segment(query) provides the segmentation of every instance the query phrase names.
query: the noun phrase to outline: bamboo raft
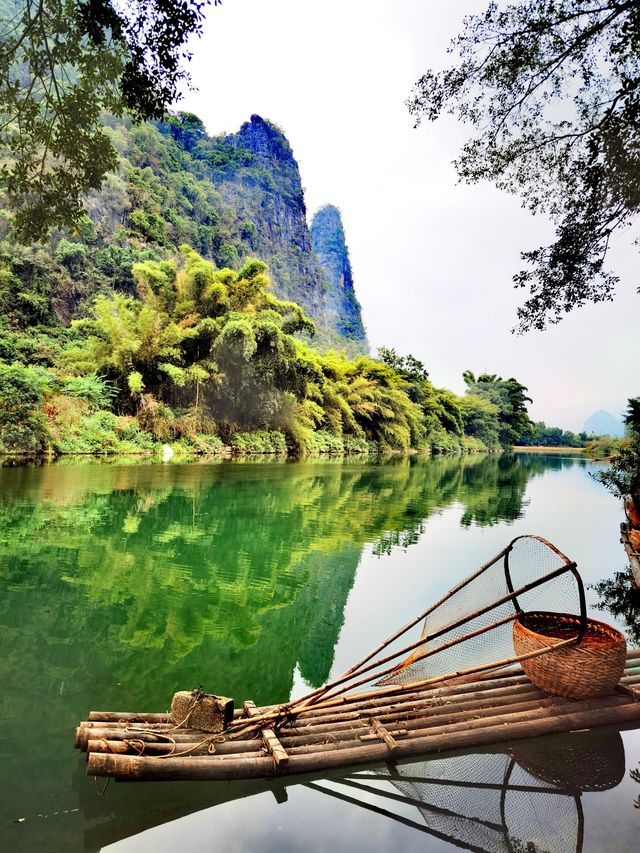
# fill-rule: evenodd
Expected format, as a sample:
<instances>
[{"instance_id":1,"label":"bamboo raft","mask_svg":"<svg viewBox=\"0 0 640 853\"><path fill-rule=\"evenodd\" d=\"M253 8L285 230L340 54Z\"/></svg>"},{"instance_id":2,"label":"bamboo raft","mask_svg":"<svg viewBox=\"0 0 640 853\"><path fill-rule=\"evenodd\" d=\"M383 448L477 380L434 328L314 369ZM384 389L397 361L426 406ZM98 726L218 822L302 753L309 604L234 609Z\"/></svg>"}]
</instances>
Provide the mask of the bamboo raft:
<instances>
[{"instance_id":1,"label":"bamboo raft","mask_svg":"<svg viewBox=\"0 0 640 853\"><path fill-rule=\"evenodd\" d=\"M232 780L314 773L371 762L387 761L547 734L640 721L640 649L627 653L622 633L587 617L584 587L575 563L542 537L522 535L344 673L327 684L285 704L258 708L250 699L228 719L194 728L205 707L224 701L225 713L231 712L231 701L199 692L176 694L183 710L172 715L93 711L76 729L75 746L87 752L87 773L126 780ZM423 621L420 637L402 646L398 643Z\"/></svg>"},{"instance_id":2,"label":"bamboo raft","mask_svg":"<svg viewBox=\"0 0 640 853\"><path fill-rule=\"evenodd\" d=\"M248 732L245 737L229 740L219 735L204 736L203 731L174 727L167 714L143 714L93 711L76 729L75 746L87 753L87 774L130 780L218 780L260 778L307 773L388 760L394 760L522 738L640 721L640 649L629 651L624 676L614 695L587 700L570 700L546 694L532 685L520 669L471 683L403 692L382 690L374 700L367 693L342 696L339 706L301 712L292 726ZM268 714L273 707L258 709L248 701L233 721L250 720L258 713Z\"/></svg>"},{"instance_id":3,"label":"bamboo raft","mask_svg":"<svg viewBox=\"0 0 640 853\"><path fill-rule=\"evenodd\" d=\"M315 797L335 799L427 835L479 853L514 853L513 839L520 839L518 850L526 849L527 842L548 853L581 853L584 834L583 793L597 795L617 787L626 775L626 756L622 735L613 727L556 735L445 753L401 762L383 762L354 768L286 777L210 784L154 786L153 798L140 786L115 786L107 798L95 796L93 786L79 785L80 802L87 821L86 849L96 850L193 813L246 798L270 793L279 805L288 801L290 785L308 789ZM126 808L126 820L113 820ZM233 837L242 847L242 839Z\"/></svg>"}]
</instances>

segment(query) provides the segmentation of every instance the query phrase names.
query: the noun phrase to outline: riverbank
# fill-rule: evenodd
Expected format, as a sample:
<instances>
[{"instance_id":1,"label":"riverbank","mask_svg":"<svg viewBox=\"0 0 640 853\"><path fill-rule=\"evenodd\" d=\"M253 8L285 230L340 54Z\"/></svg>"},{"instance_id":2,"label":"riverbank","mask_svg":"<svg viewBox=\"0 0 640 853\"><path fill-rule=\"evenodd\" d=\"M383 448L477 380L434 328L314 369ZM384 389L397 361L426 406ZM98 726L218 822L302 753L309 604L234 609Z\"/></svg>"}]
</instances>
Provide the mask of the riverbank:
<instances>
[{"instance_id":1,"label":"riverbank","mask_svg":"<svg viewBox=\"0 0 640 853\"><path fill-rule=\"evenodd\" d=\"M157 441L150 434L136 428L126 434L112 430L92 435L67 433L54 435L39 452L0 449L0 459L36 459L51 460L63 457L132 457L182 461L200 457L229 458L248 456L263 456L289 458L321 456L462 455L479 453L496 452L477 439L464 436L448 436L444 443L439 435L434 442L425 442L416 447L399 448L354 436L337 436L324 431L314 431L305 436L305 445L294 445L283 431L267 429L233 433L226 443L217 435L196 433L170 442Z\"/></svg>"},{"instance_id":2,"label":"riverbank","mask_svg":"<svg viewBox=\"0 0 640 853\"><path fill-rule=\"evenodd\" d=\"M520 453L549 453L558 454L556 453L583 454L586 452L586 448L582 447L541 446L514 446L512 451Z\"/></svg>"}]
</instances>

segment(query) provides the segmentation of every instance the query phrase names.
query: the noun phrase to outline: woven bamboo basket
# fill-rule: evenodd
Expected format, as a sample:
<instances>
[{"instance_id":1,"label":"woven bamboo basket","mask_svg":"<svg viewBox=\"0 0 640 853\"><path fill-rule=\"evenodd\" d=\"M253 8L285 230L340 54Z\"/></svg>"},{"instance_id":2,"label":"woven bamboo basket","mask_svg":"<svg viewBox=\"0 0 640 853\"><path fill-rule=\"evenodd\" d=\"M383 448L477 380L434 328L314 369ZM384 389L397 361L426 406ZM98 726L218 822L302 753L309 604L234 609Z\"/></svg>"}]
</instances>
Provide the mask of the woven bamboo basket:
<instances>
[{"instance_id":1,"label":"woven bamboo basket","mask_svg":"<svg viewBox=\"0 0 640 853\"><path fill-rule=\"evenodd\" d=\"M623 634L603 622L587 618L585 631L581 641L520 662L524 671L535 685L546 692L569 698L580 699L602 696L612 692L623 675L626 658L626 643ZM514 649L518 657L552 646L579 635L581 622L579 616L546 612L523 613L514 621L513 634Z\"/></svg>"}]
</instances>

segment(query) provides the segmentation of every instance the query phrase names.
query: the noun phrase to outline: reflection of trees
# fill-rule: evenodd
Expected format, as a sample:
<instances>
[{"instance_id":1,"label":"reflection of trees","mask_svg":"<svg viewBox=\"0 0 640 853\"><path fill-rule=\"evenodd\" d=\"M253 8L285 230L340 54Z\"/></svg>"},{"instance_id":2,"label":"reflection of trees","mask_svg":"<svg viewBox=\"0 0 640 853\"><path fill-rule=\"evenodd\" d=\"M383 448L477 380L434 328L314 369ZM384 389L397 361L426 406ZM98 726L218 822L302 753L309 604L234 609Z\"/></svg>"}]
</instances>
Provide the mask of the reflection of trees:
<instances>
[{"instance_id":1,"label":"reflection of trees","mask_svg":"<svg viewBox=\"0 0 640 853\"><path fill-rule=\"evenodd\" d=\"M301 465L111 466L25 468L10 472L12 500L0 501L0 569L6 585L20 591L36 636L42 633L51 606L56 627L48 626L47 638L101 637L91 656L108 672L114 655L128 684L127 667L134 669L139 695L149 696L144 680L157 684L157 661L195 682L209 683L214 665L216 683L229 689L258 691L267 676L263 660L271 660L263 701L286 698L297 659L310 683L319 684L327 677L346 599L363 544L370 543L378 554L416 542L426 519L435 510L459 500L466 506L462 524L510 520L520 515L527 478L538 471L517 462L513 456L402 461L384 465L307 463ZM285 658L279 678L274 675Z\"/></svg>"},{"instance_id":2,"label":"reflection of trees","mask_svg":"<svg viewBox=\"0 0 640 853\"><path fill-rule=\"evenodd\" d=\"M625 626L627 638L630 644L636 646L640 644L640 591L632 586L628 570L624 572L616 572L613 578L603 579L592 587L598 595L599 599L596 608L605 611L622 620Z\"/></svg>"},{"instance_id":3,"label":"reflection of trees","mask_svg":"<svg viewBox=\"0 0 640 853\"><path fill-rule=\"evenodd\" d=\"M527 477L543 470L546 459L520 470L512 458L494 456L399 460L379 465L366 461L184 465L56 465L0 469L0 615L5 651L0 660L0 678L5 686L0 701L5 726L4 765L11 778L23 780L9 791L3 805L12 820L24 810L23 799L46 802L61 771L75 761L69 742L71 728L90 707L155 710L166 707L174 690L202 684L208 689L263 703L287 699L296 667L313 687L326 681L362 549L366 543L380 554L416 542L432 512L459 501L479 525L519 516ZM46 746L46 758L32 747L34 731Z\"/></svg>"}]
</instances>

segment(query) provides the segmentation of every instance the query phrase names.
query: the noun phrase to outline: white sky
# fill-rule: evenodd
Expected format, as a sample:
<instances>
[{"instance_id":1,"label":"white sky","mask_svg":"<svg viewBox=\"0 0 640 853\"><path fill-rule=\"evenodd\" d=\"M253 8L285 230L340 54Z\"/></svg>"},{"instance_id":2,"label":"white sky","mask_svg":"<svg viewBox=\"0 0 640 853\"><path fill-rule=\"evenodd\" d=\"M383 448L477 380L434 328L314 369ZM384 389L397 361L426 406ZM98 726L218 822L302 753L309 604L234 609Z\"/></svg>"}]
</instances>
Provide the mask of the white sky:
<instances>
[{"instance_id":1,"label":"white sky","mask_svg":"<svg viewBox=\"0 0 640 853\"><path fill-rule=\"evenodd\" d=\"M611 256L611 264L622 277L616 302L581 308L547 331L519 337L510 333L525 292L514 291L510 278L520 267L519 252L542 245L553 235L549 223L522 210L519 201L487 185L459 186L452 163L466 130L449 118L414 130L405 103L415 81L427 68L445 65L448 40L458 32L463 15L485 9L489 0L325 0L313 3L297 0L224 0L223 6L209 9L204 37L193 45L192 78L199 91L189 93L178 107L198 113L211 134L234 131L255 112L281 126L299 163L309 216L321 205L330 202L341 208L359 298L372 351L382 344L423 359L435 384L463 393L462 370L514 376L530 388L532 418L578 431L591 413L602 407L617 416L625 409L627 397L638 394L638 255L630 234L623 235Z\"/></svg>"}]
</instances>

